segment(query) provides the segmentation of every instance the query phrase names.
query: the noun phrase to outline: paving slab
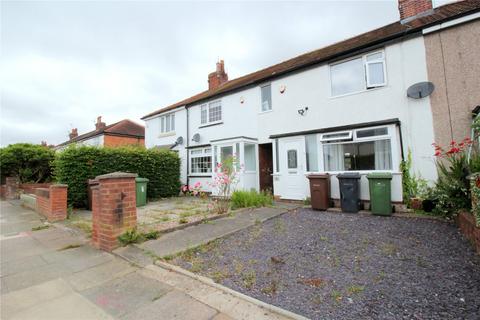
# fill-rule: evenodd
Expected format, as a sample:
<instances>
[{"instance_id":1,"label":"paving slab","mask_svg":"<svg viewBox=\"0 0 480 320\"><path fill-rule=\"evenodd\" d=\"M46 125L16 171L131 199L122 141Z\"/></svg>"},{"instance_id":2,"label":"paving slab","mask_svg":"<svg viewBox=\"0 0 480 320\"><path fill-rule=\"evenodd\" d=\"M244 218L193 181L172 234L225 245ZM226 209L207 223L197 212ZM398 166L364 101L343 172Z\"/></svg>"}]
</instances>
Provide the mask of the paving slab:
<instances>
[{"instance_id":1,"label":"paving slab","mask_svg":"<svg viewBox=\"0 0 480 320\"><path fill-rule=\"evenodd\" d=\"M134 267L129 263L119 259L115 259L110 261L88 269L78 272L66 277L65 279L74 289L78 291L82 291L96 286L100 286L109 281L116 278L119 278L137 270L138 269Z\"/></svg>"},{"instance_id":2,"label":"paving slab","mask_svg":"<svg viewBox=\"0 0 480 320\"><path fill-rule=\"evenodd\" d=\"M114 254L121 257L126 260L133 263L138 266L143 267L154 263L154 258L146 253L141 249L135 246L127 246L125 247L119 247L113 251Z\"/></svg>"},{"instance_id":3,"label":"paving slab","mask_svg":"<svg viewBox=\"0 0 480 320\"><path fill-rule=\"evenodd\" d=\"M142 307L137 310L126 315L123 319L128 319L135 320L139 319L146 320L161 320L166 319L189 320L209 320L216 315L218 311L206 305L201 303L182 292L177 290L173 290L152 303Z\"/></svg>"},{"instance_id":4,"label":"paving slab","mask_svg":"<svg viewBox=\"0 0 480 320\"><path fill-rule=\"evenodd\" d=\"M35 255L33 256L25 257L25 258L1 262L0 267L0 276L3 277L22 272L34 269L48 264L40 255Z\"/></svg>"},{"instance_id":5,"label":"paving slab","mask_svg":"<svg viewBox=\"0 0 480 320\"><path fill-rule=\"evenodd\" d=\"M176 254L189 248L204 244L248 227L253 225L258 222L262 222L286 212L290 209L283 208L265 207L266 208L248 209L238 212L233 216L219 219L206 223L197 225L163 235L159 239L146 242L137 246L143 249L147 250L159 257L163 257Z\"/></svg>"},{"instance_id":6,"label":"paving slab","mask_svg":"<svg viewBox=\"0 0 480 320\"><path fill-rule=\"evenodd\" d=\"M28 233L20 236L15 236L11 238L2 239L0 242L0 251L2 258L2 262L9 261L26 258L27 257L37 255L48 252L49 250L40 244L34 239L28 236Z\"/></svg>"},{"instance_id":7,"label":"paving slab","mask_svg":"<svg viewBox=\"0 0 480 320\"><path fill-rule=\"evenodd\" d=\"M120 278L112 280L100 286L94 287L82 292L82 295L86 297L95 304L103 309L113 316L118 317L129 312L151 303L159 299L173 288L159 281L152 280L151 278L144 277L138 273L134 272Z\"/></svg>"},{"instance_id":8,"label":"paving slab","mask_svg":"<svg viewBox=\"0 0 480 320\"><path fill-rule=\"evenodd\" d=\"M97 250L87 245L82 245L82 246L75 248L51 252L43 254L42 258L49 263L56 263L61 264L67 268L74 273L94 267L113 260L116 259L112 255L102 251Z\"/></svg>"},{"instance_id":9,"label":"paving slab","mask_svg":"<svg viewBox=\"0 0 480 320\"><path fill-rule=\"evenodd\" d=\"M57 279L49 281L40 284L12 292L1 296L2 307L1 308L1 319L7 319L12 317L16 313L47 301L69 294L73 292L68 283L61 279Z\"/></svg>"},{"instance_id":10,"label":"paving slab","mask_svg":"<svg viewBox=\"0 0 480 320\"><path fill-rule=\"evenodd\" d=\"M72 320L83 320L90 319L94 320L109 319L115 319L92 303L87 299L77 293L70 293L70 294L51 300L20 312L14 315L10 318L11 320L30 319L34 319L63 320L67 319Z\"/></svg>"}]
</instances>

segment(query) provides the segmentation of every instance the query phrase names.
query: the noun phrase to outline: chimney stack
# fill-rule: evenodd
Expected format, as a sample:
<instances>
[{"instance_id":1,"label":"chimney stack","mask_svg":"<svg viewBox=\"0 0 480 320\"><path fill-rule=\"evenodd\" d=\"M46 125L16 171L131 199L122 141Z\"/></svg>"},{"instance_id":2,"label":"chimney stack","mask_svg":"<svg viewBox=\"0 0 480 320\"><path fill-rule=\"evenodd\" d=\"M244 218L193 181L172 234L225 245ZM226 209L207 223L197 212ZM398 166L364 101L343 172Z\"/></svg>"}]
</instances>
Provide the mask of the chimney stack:
<instances>
[{"instance_id":1,"label":"chimney stack","mask_svg":"<svg viewBox=\"0 0 480 320\"><path fill-rule=\"evenodd\" d=\"M69 139L71 140L77 137L78 137L78 132L77 128L73 128L71 131L71 133L69 133Z\"/></svg>"},{"instance_id":2,"label":"chimney stack","mask_svg":"<svg viewBox=\"0 0 480 320\"><path fill-rule=\"evenodd\" d=\"M416 16L429 11L432 10L432 0L398 0L398 7L401 21L406 19L411 20L411 18L416 17Z\"/></svg>"},{"instance_id":3,"label":"chimney stack","mask_svg":"<svg viewBox=\"0 0 480 320\"><path fill-rule=\"evenodd\" d=\"M224 62L225 61L221 60L220 61L216 63L216 71L209 74L208 77L209 90L211 90L215 89L221 85L222 84L228 81L228 75L225 71L224 66Z\"/></svg>"},{"instance_id":4,"label":"chimney stack","mask_svg":"<svg viewBox=\"0 0 480 320\"><path fill-rule=\"evenodd\" d=\"M105 128L106 127L106 123L101 121L102 120L101 118L103 117L99 116L97 117L97 121L95 125L96 129L96 130L100 130Z\"/></svg>"}]
</instances>

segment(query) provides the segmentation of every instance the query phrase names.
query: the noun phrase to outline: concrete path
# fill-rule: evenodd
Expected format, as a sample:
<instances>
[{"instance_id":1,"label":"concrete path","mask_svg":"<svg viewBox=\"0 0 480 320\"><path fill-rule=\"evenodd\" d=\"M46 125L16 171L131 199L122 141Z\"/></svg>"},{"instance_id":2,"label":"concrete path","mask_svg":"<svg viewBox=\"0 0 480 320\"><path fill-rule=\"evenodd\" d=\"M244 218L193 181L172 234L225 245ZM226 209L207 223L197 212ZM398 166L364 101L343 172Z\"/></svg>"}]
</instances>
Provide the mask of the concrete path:
<instances>
[{"instance_id":1,"label":"concrete path","mask_svg":"<svg viewBox=\"0 0 480 320\"><path fill-rule=\"evenodd\" d=\"M59 224L51 225L46 229L32 231L32 229L47 224L34 212L5 201L0 201L0 248L1 252L0 281L1 319L152 319L289 319L296 318L294 314L285 313L281 310L271 309L253 300L231 294L214 284L210 285L184 274L149 264L149 260L144 256L145 267L140 267L114 255L94 249L88 245L88 241L80 234Z\"/></svg>"},{"instance_id":2,"label":"concrete path","mask_svg":"<svg viewBox=\"0 0 480 320\"><path fill-rule=\"evenodd\" d=\"M280 215L298 206L287 204L282 204L277 207L268 207L253 209L249 209L241 211L232 216L210 221L210 222L193 226L180 230L165 234L158 239L141 243L138 247L159 257L163 257L173 255L193 247L207 243L211 241L235 232Z\"/></svg>"}]
</instances>

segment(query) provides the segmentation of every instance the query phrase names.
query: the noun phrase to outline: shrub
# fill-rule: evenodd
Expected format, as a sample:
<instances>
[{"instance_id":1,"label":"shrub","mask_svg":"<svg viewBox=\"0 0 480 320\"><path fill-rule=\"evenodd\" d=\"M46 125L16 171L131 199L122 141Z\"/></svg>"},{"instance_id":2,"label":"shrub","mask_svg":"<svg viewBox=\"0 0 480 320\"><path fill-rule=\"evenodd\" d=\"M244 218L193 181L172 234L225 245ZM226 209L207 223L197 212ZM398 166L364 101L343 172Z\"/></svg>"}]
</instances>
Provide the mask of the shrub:
<instances>
[{"instance_id":1,"label":"shrub","mask_svg":"<svg viewBox=\"0 0 480 320\"><path fill-rule=\"evenodd\" d=\"M68 199L69 203L76 207L84 207L87 200L87 180L92 179L99 175L118 171L136 173L141 177L149 179L147 190L147 194L148 198L152 198L167 197L177 195L180 185L179 175L180 173L180 160L178 156L175 152L164 150L148 149L137 147L109 148L100 148L84 146L71 146L66 149L58 153L54 162L54 174L57 181L68 185Z\"/></svg>"},{"instance_id":2,"label":"shrub","mask_svg":"<svg viewBox=\"0 0 480 320\"><path fill-rule=\"evenodd\" d=\"M212 184L211 182L212 189L216 190L218 197L212 200L208 209L219 214L222 214L227 212L230 206L230 199L231 193L238 182L238 174L237 169L239 168L238 163L235 157L229 157L225 159L215 167L214 178Z\"/></svg>"},{"instance_id":3,"label":"shrub","mask_svg":"<svg viewBox=\"0 0 480 320\"><path fill-rule=\"evenodd\" d=\"M437 158L437 166L439 174L438 180L433 191L433 197L436 203L433 213L448 217L454 215L461 209L471 209L470 182L467 178L471 172L470 169L470 162L467 156L467 151L472 143L471 139L467 138L459 143L452 141L447 151L435 144L435 155Z\"/></svg>"},{"instance_id":4,"label":"shrub","mask_svg":"<svg viewBox=\"0 0 480 320\"><path fill-rule=\"evenodd\" d=\"M412 157L410 149L408 152L407 159L402 161L400 165L400 169L402 173L402 184L403 198L405 203L410 206L411 205L410 201L412 197L413 198L419 197L421 198L425 197L428 191L428 186L427 181L417 176L412 172Z\"/></svg>"},{"instance_id":5,"label":"shrub","mask_svg":"<svg viewBox=\"0 0 480 320\"><path fill-rule=\"evenodd\" d=\"M56 153L51 149L45 146L25 143L16 143L0 149L0 163L1 183L5 183L5 177L12 176L18 177L21 183L38 183L51 181L51 164Z\"/></svg>"},{"instance_id":6,"label":"shrub","mask_svg":"<svg viewBox=\"0 0 480 320\"><path fill-rule=\"evenodd\" d=\"M238 190L234 191L231 197L231 201L232 209L248 207L260 207L265 206L272 205L273 201L272 195L266 192L258 192L255 190L248 191Z\"/></svg>"}]
</instances>

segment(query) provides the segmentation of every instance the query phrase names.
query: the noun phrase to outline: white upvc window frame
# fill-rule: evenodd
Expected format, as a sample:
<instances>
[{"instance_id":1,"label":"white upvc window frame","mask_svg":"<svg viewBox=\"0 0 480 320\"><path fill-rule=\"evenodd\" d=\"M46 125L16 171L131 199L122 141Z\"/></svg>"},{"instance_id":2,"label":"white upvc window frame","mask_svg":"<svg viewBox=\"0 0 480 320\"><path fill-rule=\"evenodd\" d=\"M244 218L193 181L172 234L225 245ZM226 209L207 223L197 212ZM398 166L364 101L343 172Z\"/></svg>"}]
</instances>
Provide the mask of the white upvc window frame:
<instances>
[{"instance_id":1,"label":"white upvc window frame","mask_svg":"<svg viewBox=\"0 0 480 320\"><path fill-rule=\"evenodd\" d=\"M353 171L362 173L375 172L387 172L394 173L399 170L395 170L400 164L398 158L400 153L397 138L397 131L395 125L380 125L382 126L377 126L353 129L351 131L353 132L352 139L347 141L336 141L328 142L320 140L321 150L320 156L322 160L318 167L323 168L323 172L327 172L331 174L338 174L343 172L347 172L347 170L338 171L336 170L327 170L325 161L323 160L324 156L324 146L327 145L346 144L357 143L381 140L390 140L391 160L392 169L386 170L355 170ZM364 130L378 129L381 128L387 128L387 134L383 135L378 135L369 137L361 138L357 138L357 132ZM340 133L344 131L340 131L338 132L329 132L332 133Z\"/></svg>"},{"instance_id":2,"label":"white upvc window frame","mask_svg":"<svg viewBox=\"0 0 480 320\"><path fill-rule=\"evenodd\" d=\"M222 100L217 100L202 104L200 107L200 126L205 126L218 123L222 123L223 119L223 111ZM220 110L220 119L212 120L211 119L211 108L219 106L215 104L219 104Z\"/></svg>"},{"instance_id":3,"label":"white upvc window frame","mask_svg":"<svg viewBox=\"0 0 480 320\"><path fill-rule=\"evenodd\" d=\"M353 136L353 130L349 130L351 131L344 131L332 132L324 133L320 135L320 142L325 143L323 142L338 141L351 141ZM332 135L336 135L338 134L348 134L344 137L338 137L328 138L328 136Z\"/></svg>"},{"instance_id":4,"label":"white upvc window frame","mask_svg":"<svg viewBox=\"0 0 480 320\"><path fill-rule=\"evenodd\" d=\"M213 166L213 157L212 159L213 154L212 152L213 148L211 147L202 147L204 148L200 148L190 149L189 152L190 161L189 170L189 175L204 176L209 176L212 174ZM193 159L198 158L203 158L205 157L210 157L210 171L208 172L193 172Z\"/></svg>"},{"instance_id":5,"label":"white upvc window frame","mask_svg":"<svg viewBox=\"0 0 480 320\"><path fill-rule=\"evenodd\" d=\"M169 113L159 117L160 125L160 134L164 134L173 133L175 132L175 113Z\"/></svg>"},{"instance_id":6,"label":"white upvc window frame","mask_svg":"<svg viewBox=\"0 0 480 320\"><path fill-rule=\"evenodd\" d=\"M330 90L331 98L335 98L365 92L373 89L387 86L387 82L386 59L385 50L381 49L363 54L364 55L359 55L329 64L329 72ZM363 63L363 67L365 82L365 88L361 90L355 91L339 94L334 94L332 79L332 67L344 63L354 60L358 59L361 58ZM384 82L376 84L370 82L370 72L368 66L370 64L374 64L377 63L382 63L383 69ZM373 56L380 53L382 54L382 58L368 61L367 57Z\"/></svg>"}]
</instances>

